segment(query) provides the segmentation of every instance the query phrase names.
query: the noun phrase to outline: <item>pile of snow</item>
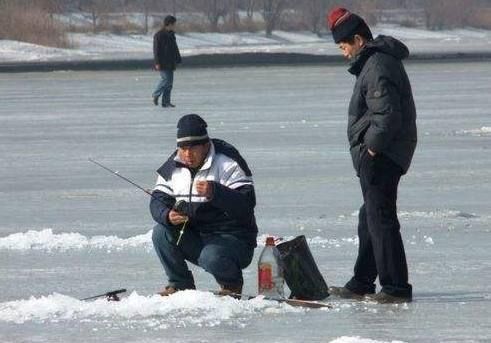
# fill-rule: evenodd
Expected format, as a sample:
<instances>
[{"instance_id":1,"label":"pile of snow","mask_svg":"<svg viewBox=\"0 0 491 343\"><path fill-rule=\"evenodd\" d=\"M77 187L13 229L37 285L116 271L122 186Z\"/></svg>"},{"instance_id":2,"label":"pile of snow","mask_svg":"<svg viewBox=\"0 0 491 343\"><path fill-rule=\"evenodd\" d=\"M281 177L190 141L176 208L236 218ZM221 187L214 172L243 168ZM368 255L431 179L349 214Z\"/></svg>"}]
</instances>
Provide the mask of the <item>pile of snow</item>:
<instances>
[{"instance_id":1,"label":"pile of snow","mask_svg":"<svg viewBox=\"0 0 491 343\"><path fill-rule=\"evenodd\" d=\"M405 343L402 341L382 341L363 338L356 336L352 337L348 336L343 336L329 342L332 343Z\"/></svg>"},{"instance_id":2,"label":"pile of snow","mask_svg":"<svg viewBox=\"0 0 491 343\"><path fill-rule=\"evenodd\" d=\"M398 215L403 218L426 218L430 219L431 218L435 219L448 218L465 218L467 219L479 217L475 214L465 212L456 210L436 210L434 211L411 211L413 212L402 211L398 212Z\"/></svg>"},{"instance_id":3,"label":"pile of snow","mask_svg":"<svg viewBox=\"0 0 491 343\"><path fill-rule=\"evenodd\" d=\"M338 248L342 246L349 245L358 246L358 237L355 236L351 237L337 239L331 238L325 238L317 236L310 238L306 237L306 242L307 240L308 245L312 246L331 247ZM257 242L258 246L264 246L266 241L266 237L273 236L275 235L263 234L258 237ZM296 238L292 236L284 236L286 237L277 238L277 243L285 242Z\"/></svg>"},{"instance_id":4,"label":"pile of snow","mask_svg":"<svg viewBox=\"0 0 491 343\"><path fill-rule=\"evenodd\" d=\"M0 249L13 250L43 250L48 251L57 250L64 251L68 250L93 249L121 250L123 249L141 247L151 249L151 240L152 230L144 234L124 239L116 236L99 236L87 237L79 233L61 233L57 234L53 233L52 229L45 229L40 231L30 230L24 233L17 233L4 237L0 238Z\"/></svg>"},{"instance_id":5,"label":"pile of snow","mask_svg":"<svg viewBox=\"0 0 491 343\"><path fill-rule=\"evenodd\" d=\"M86 59L92 55L88 52L75 49L65 49L42 46L34 44L9 40L0 40L0 62L34 61L57 60Z\"/></svg>"},{"instance_id":6,"label":"pile of snow","mask_svg":"<svg viewBox=\"0 0 491 343\"><path fill-rule=\"evenodd\" d=\"M462 135L484 136L486 136L491 135L491 127L488 127L484 126L482 127L477 129L461 130L460 130L455 133Z\"/></svg>"},{"instance_id":7,"label":"pile of snow","mask_svg":"<svg viewBox=\"0 0 491 343\"><path fill-rule=\"evenodd\" d=\"M98 249L112 251L120 251L125 249L138 248L143 248L150 252L153 248L152 241L152 232L151 230L144 234L126 238L120 238L116 236L99 236L87 237L79 233L53 233L53 229L44 229L39 231L32 230L22 233L16 233L0 238L0 250L27 250L60 251L90 249ZM358 238L354 237L334 239L323 238L318 236L306 239L310 246L331 247L336 248L347 245L358 246ZM264 234L258 237L257 242L259 246L265 246L266 237L271 236L268 234ZM292 240L293 236L282 237L282 241Z\"/></svg>"},{"instance_id":8,"label":"pile of snow","mask_svg":"<svg viewBox=\"0 0 491 343\"><path fill-rule=\"evenodd\" d=\"M476 214L464 212L463 211L442 209L438 209L433 211L398 211L398 216L401 218L417 218L434 219L453 218L457 219L458 218L464 218L468 219L475 218L479 218ZM360 211L356 210L350 215L353 217L358 217Z\"/></svg>"},{"instance_id":9,"label":"pile of snow","mask_svg":"<svg viewBox=\"0 0 491 343\"><path fill-rule=\"evenodd\" d=\"M104 299L100 299L93 301L83 301L61 294L55 294L27 299L0 303L0 321L20 324L28 322L49 323L68 321L102 323L108 323L113 326L141 326L153 329L165 329L173 327L196 326L210 327L225 324L245 326L248 320L258 315L265 316L284 313L301 313L307 310L282 303L264 300L260 297L246 301L234 299L230 297L218 297L208 292L194 291L190 290L180 292L165 298L158 295L148 296L139 295L135 292L118 302L109 302Z\"/></svg>"}]
</instances>

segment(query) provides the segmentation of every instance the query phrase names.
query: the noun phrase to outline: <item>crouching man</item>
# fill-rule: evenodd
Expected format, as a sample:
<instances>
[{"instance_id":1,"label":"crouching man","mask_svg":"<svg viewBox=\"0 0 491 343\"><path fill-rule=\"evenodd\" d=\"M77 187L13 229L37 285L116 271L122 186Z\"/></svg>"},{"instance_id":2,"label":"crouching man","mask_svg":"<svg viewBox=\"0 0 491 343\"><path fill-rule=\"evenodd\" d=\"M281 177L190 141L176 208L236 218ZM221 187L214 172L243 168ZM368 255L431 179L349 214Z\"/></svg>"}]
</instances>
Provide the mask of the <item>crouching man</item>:
<instances>
[{"instance_id":1,"label":"crouching man","mask_svg":"<svg viewBox=\"0 0 491 343\"><path fill-rule=\"evenodd\" d=\"M220 294L238 294L242 292L243 279L241 271L251 263L256 245L257 229L254 212L256 202L252 176L246 162L235 148L222 140L208 138L206 122L196 114L182 116L177 125L177 149L158 170L157 182L153 192L150 208L153 218L158 224L154 227L152 239L155 249L168 277L168 284L160 293L163 297L181 290L196 288L193 276L187 265L186 260L199 266L213 275L220 286Z\"/></svg>"}]
</instances>

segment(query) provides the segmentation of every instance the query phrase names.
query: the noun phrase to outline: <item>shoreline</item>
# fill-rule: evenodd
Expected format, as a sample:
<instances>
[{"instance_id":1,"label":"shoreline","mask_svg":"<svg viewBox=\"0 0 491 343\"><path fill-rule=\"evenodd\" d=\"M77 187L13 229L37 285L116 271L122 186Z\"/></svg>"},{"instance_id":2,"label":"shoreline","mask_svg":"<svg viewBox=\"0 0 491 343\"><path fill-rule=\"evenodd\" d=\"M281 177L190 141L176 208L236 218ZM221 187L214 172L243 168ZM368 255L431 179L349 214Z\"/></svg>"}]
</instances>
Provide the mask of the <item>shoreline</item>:
<instances>
[{"instance_id":1,"label":"shoreline","mask_svg":"<svg viewBox=\"0 0 491 343\"><path fill-rule=\"evenodd\" d=\"M347 63L341 56L329 55L321 55L297 53L232 53L230 54L202 54L183 57L183 64L178 68L203 68L250 67L294 65L298 66L307 65L341 65ZM53 61L31 62L8 62L0 63L0 73L50 72L57 71L116 71L153 69L153 59L149 59L91 60ZM465 63L491 61L491 52L460 52L458 53L414 53L406 61L410 63L432 63L461 62Z\"/></svg>"}]
</instances>

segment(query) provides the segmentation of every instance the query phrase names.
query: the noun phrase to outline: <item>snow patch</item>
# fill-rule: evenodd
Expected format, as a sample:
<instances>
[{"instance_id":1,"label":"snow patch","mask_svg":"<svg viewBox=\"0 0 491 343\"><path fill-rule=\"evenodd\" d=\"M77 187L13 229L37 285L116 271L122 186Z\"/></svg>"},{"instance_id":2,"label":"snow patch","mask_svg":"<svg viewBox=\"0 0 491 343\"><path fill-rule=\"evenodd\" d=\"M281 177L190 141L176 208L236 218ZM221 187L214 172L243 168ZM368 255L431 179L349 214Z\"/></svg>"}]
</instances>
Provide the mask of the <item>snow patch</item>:
<instances>
[{"instance_id":1,"label":"snow patch","mask_svg":"<svg viewBox=\"0 0 491 343\"><path fill-rule=\"evenodd\" d=\"M246 301L234 299L229 297L218 297L208 292L190 290L180 292L165 298L158 295L148 296L143 296L133 292L127 297L118 302L109 302L103 298L93 301L83 301L64 295L55 293L47 296L33 297L26 300L19 300L0 303L0 321L20 324L28 322L49 323L64 321L88 322L99 323L111 322L113 326L142 326L154 329L165 329L173 327L194 326L212 327L223 324L240 325L245 325L247 320L259 315L269 316L267 315L295 312L303 312L307 310L282 303L279 303L258 298Z\"/></svg>"},{"instance_id":2,"label":"snow patch","mask_svg":"<svg viewBox=\"0 0 491 343\"><path fill-rule=\"evenodd\" d=\"M428 236L424 236L424 240L426 244L427 243L429 245L434 245L434 242L432 238Z\"/></svg>"},{"instance_id":3,"label":"snow patch","mask_svg":"<svg viewBox=\"0 0 491 343\"><path fill-rule=\"evenodd\" d=\"M14 250L18 251L33 250L40 250L49 252L60 251L91 249L107 250L108 252L136 248L143 248L150 252L153 248L152 241L152 230L148 231L147 233L127 238L120 238L116 236L98 236L88 237L76 232L64 233L54 233L52 229L45 229L38 231L32 230L22 233L16 233L0 238L0 250ZM308 245L327 247L339 247L349 245L358 246L358 237L352 237L335 239L316 236L317 237L307 238ZM268 234L263 234L258 237L257 242L259 246L265 246L266 237L271 236ZM294 236L281 237L281 241L293 240Z\"/></svg>"},{"instance_id":4,"label":"snow patch","mask_svg":"<svg viewBox=\"0 0 491 343\"><path fill-rule=\"evenodd\" d=\"M125 239L114 236L99 236L87 237L78 233L53 233L53 229L45 229L40 231L30 230L24 233L17 233L4 237L0 238L0 250L4 249L9 250L43 250L48 251L57 250L61 251L87 249L97 249L120 250L130 248L142 247L151 248L151 238L152 230L145 234L132 237Z\"/></svg>"},{"instance_id":5,"label":"snow patch","mask_svg":"<svg viewBox=\"0 0 491 343\"><path fill-rule=\"evenodd\" d=\"M469 219L474 218L478 218L479 216L475 214L456 210L442 210L438 209L433 211L399 211L397 215L401 218L423 218L430 219L453 218L464 218ZM352 212L351 217L358 217L360 211L356 211Z\"/></svg>"},{"instance_id":6,"label":"snow patch","mask_svg":"<svg viewBox=\"0 0 491 343\"><path fill-rule=\"evenodd\" d=\"M383 341L375 340L364 338L357 336L352 337L348 336L343 336L330 341L330 343L405 343L402 341Z\"/></svg>"},{"instance_id":7,"label":"snow patch","mask_svg":"<svg viewBox=\"0 0 491 343\"><path fill-rule=\"evenodd\" d=\"M336 239L332 238L325 238L316 236L311 238L306 238L307 242L310 246L314 245L324 247L335 247L335 248L348 245L358 246L358 237L354 236L350 237ZM259 246L265 246L266 238L271 236L275 237L277 244L291 240L295 238L294 236L276 237L274 235L265 234L258 236L257 242Z\"/></svg>"},{"instance_id":8,"label":"snow patch","mask_svg":"<svg viewBox=\"0 0 491 343\"><path fill-rule=\"evenodd\" d=\"M58 49L20 42L4 40L0 40L0 62L53 61L78 60L92 60L96 59L113 60L132 58L139 59L151 59L152 51L153 31L148 34L130 34L122 35L107 33L71 33L67 36L76 48L70 49ZM190 56L204 54L251 53L259 52L266 53L278 52L287 53L301 53L338 56L339 52L330 35L320 37L310 32L296 32L274 31L273 37L266 37L264 32L248 33L186 33L177 35L177 40L183 56ZM491 52L491 31L470 29L431 31L420 28L409 28L387 24L381 24L372 28L375 34L390 35L403 40L408 46L412 53L423 53ZM79 23L86 23L87 19L85 15L81 15L63 19L75 26ZM138 17L139 13L125 14L132 22Z\"/></svg>"},{"instance_id":9,"label":"snow patch","mask_svg":"<svg viewBox=\"0 0 491 343\"><path fill-rule=\"evenodd\" d=\"M483 127L476 129L462 130L456 131L456 134L461 135L483 136L486 136L491 135L491 127L483 126Z\"/></svg>"}]
</instances>

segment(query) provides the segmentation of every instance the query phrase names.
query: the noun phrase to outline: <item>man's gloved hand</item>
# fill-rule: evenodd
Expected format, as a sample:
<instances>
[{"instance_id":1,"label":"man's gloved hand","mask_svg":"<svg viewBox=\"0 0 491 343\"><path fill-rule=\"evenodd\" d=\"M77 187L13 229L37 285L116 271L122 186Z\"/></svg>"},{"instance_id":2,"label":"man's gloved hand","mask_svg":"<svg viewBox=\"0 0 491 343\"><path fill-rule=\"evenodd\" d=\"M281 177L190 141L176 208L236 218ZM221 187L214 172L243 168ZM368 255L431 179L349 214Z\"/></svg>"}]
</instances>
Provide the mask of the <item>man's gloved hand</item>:
<instances>
[{"instance_id":1,"label":"man's gloved hand","mask_svg":"<svg viewBox=\"0 0 491 343\"><path fill-rule=\"evenodd\" d=\"M213 183L210 181L198 181L196 184L196 190L199 196L202 196L207 198L210 199L213 197Z\"/></svg>"}]
</instances>

